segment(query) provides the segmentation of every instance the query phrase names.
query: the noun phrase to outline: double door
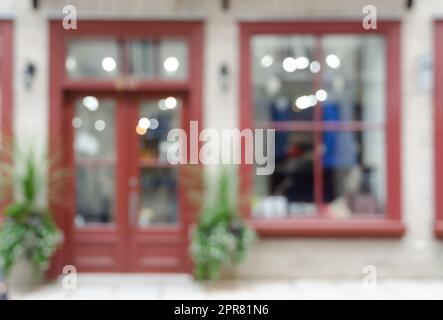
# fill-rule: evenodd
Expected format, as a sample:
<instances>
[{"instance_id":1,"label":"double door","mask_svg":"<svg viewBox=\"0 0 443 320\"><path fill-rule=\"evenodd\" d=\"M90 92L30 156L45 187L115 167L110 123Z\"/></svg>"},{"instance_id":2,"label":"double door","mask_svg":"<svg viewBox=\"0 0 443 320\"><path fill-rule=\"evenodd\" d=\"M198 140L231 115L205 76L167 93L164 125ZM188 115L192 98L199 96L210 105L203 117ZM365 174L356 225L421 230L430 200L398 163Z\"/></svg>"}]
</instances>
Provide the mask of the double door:
<instances>
[{"instance_id":1,"label":"double door","mask_svg":"<svg viewBox=\"0 0 443 320\"><path fill-rule=\"evenodd\" d=\"M67 98L67 142L70 147L69 162L73 172L71 188L72 199L68 216L67 245L69 249L69 260L79 271L100 272L182 272L190 269L188 253L188 233L189 218L186 212L187 192L183 186L184 168L168 163L167 154L172 143L166 139L170 129L186 127L187 115L186 96L175 92L163 92L159 94L140 94L124 93L112 94L88 92L84 94L76 94Z\"/></svg>"}]
</instances>

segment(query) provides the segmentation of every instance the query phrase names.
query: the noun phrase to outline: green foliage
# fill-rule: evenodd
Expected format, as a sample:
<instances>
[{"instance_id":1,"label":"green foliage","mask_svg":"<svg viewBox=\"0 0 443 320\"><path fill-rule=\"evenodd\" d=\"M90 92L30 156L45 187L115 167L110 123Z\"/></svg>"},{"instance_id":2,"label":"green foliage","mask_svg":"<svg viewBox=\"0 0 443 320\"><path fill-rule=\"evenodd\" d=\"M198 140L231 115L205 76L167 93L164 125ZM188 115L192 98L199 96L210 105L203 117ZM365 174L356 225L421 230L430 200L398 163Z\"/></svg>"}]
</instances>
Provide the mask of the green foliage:
<instances>
[{"instance_id":1,"label":"green foliage","mask_svg":"<svg viewBox=\"0 0 443 320\"><path fill-rule=\"evenodd\" d=\"M18 259L24 255L31 261L37 270L45 270L48 266L49 260L59 244L61 240L61 234L53 222L49 214L46 212L31 213L30 211L25 211L21 214L27 218L20 221L20 222L8 216L0 229L0 268L8 275L13 265Z\"/></svg>"},{"instance_id":2,"label":"green foliage","mask_svg":"<svg viewBox=\"0 0 443 320\"><path fill-rule=\"evenodd\" d=\"M216 185L214 194L209 197L209 201L205 204L199 217L197 225L192 235L191 253L194 261L195 277L200 280L206 280L215 279L219 277L222 266L231 263L239 263L245 258L248 248L254 237L254 233L244 222L241 218L238 212L231 193L233 190L229 177L225 171L222 171Z\"/></svg>"},{"instance_id":3,"label":"green foliage","mask_svg":"<svg viewBox=\"0 0 443 320\"><path fill-rule=\"evenodd\" d=\"M0 161L2 189L2 194L6 194L10 188L14 188L17 196L17 200L6 208L4 212L5 221L0 225L0 268L6 275L10 272L12 267L17 260L24 256L31 261L37 271L42 271L47 269L51 257L62 240L62 235L55 224L49 210L43 206L38 206L38 198L41 192L47 189L47 184L43 178L45 169L44 165L40 168L32 151L27 154L21 156L15 155L14 159L18 161L18 167L10 166L11 161ZM2 157L6 159L13 159L11 151L11 157Z\"/></svg>"}]
</instances>

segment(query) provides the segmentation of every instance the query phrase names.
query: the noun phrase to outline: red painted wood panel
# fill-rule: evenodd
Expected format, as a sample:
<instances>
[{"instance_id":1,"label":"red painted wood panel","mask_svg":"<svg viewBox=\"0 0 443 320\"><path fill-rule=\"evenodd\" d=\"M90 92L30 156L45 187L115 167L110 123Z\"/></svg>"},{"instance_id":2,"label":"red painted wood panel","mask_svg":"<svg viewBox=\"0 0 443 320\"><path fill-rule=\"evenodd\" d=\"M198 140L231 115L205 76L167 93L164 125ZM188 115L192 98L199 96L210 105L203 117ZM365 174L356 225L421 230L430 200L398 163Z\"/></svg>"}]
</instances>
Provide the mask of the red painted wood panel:
<instances>
[{"instance_id":1,"label":"red painted wood panel","mask_svg":"<svg viewBox=\"0 0 443 320\"><path fill-rule=\"evenodd\" d=\"M435 173L434 177L435 189L434 193L435 203L435 218L434 229L436 237L443 238L443 155L443 65L441 57L443 57L443 21L435 21L434 24L434 144L435 148L434 157L434 167Z\"/></svg>"},{"instance_id":2,"label":"red painted wood panel","mask_svg":"<svg viewBox=\"0 0 443 320\"><path fill-rule=\"evenodd\" d=\"M12 68L14 64L13 55L12 28L12 21L1 20L0 23L0 93L1 91L0 100L0 135L6 139L11 140L13 134L12 129L13 115L12 117L13 109L12 84L13 83ZM9 195L0 203L0 224L2 220L3 211L8 202ZM2 154L3 160L10 161L8 155Z\"/></svg>"}]
</instances>

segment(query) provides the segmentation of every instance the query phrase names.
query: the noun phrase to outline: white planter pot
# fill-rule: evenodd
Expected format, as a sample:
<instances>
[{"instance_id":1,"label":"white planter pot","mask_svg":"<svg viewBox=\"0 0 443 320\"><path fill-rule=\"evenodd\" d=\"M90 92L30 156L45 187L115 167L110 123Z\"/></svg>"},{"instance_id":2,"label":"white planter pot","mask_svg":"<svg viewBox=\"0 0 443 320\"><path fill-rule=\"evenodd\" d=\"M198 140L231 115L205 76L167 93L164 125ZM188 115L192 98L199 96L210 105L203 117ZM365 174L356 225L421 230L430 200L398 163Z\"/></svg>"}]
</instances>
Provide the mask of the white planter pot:
<instances>
[{"instance_id":1,"label":"white planter pot","mask_svg":"<svg viewBox=\"0 0 443 320\"><path fill-rule=\"evenodd\" d=\"M10 292L20 292L29 290L37 286L42 283L43 279L43 273L35 268L32 263L27 257L23 255L23 256L16 261L11 270L8 276L7 281L8 287Z\"/></svg>"}]
</instances>

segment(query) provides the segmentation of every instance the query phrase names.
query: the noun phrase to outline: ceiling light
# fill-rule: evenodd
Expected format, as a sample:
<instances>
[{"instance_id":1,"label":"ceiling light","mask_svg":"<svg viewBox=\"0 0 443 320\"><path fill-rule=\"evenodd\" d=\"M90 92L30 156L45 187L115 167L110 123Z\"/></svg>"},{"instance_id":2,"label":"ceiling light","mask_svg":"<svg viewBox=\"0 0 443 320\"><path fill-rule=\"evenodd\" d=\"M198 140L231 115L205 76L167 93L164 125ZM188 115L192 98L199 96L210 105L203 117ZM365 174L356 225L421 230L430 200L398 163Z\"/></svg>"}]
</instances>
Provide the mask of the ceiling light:
<instances>
[{"instance_id":1,"label":"ceiling light","mask_svg":"<svg viewBox=\"0 0 443 320\"><path fill-rule=\"evenodd\" d=\"M316 91L315 96L317 100L321 102L326 101L326 100L328 96L327 92L325 90L321 89L320 89Z\"/></svg>"},{"instance_id":2,"label":"ceiling light","mask_svg":"<svg viewBox=\"0 0 443 320\"><path fill-rule=\"evenodd\" d=\"M167 108L165 104L165 99L160 99L158 102L158 106L160 110L164 111L168 109Z\"/></svg>"},{"instance_id":3,"label":"ceiling light","mask_svg":"<svg viewBox=\"0 0 443 320\"><path fill-rule=\"evenodd\" d=\"M334 69L335 69L339 68L341 63L339 58L338 56L334 54L331 54L326 57L326 62L328 66Z\"/></svg>"},{"instance_id":4,"label":"ceiling light","mask_svg":"<svg viewBox=\"0 0 443 320\"><path fill-rule=\"evenodd\" d=\"M72 120L72 126L77 129L78 128L80 128L82 124L82 122L81 118L77 117L74 117Z\"/></svg>"},{"instance_id":5,"label":"ceiling light","mask_svg":"<svg viewBox=\"0 0 443 320\"><path fill-rule=\"evenodd\" d=\"M273 57L269 55L264 55L266 56L263 56L260 62L262 66L262 67L267 68L271 67L274 62L274 61Z\"/></svg>"},{"instance_id":6,"label":"ceiling light","mask_svg":"<svg viewBox=\"0 0 443 320\"><path fill-rule=\"evenodd\" d=\"M105 129L106 125L105 121L104 121L100 119L95 122L94 126L97 131L103 131Z\"/></svg>"},{"instance_id":7,"label":"ceiling light","mask_svg":"<svg viewBox=\"0 0 443 320\"><path fill-rule=\"evenodd\" d=\"M169 57L165 59L163 65L164 69L168 72L176 72L178 69L180 64L178 59L175 57Z\"/></svg>"},{"instance_id":8,"label":"ceiling light","mask_svg":"<svg viewBox=\"0 0 443 320\"><path fill-rule=\"evenodd\" d=\"M159 126L159 122L156 118L152 118L151 120L150 118L150 129L154 130L158 128Z\"/></svg>"},{"instance_id":9,"label":"ceiling light","mask_svg":"<svg viewBox=\"0 0 443 320\"><path fill-rule=\"evenodd\" d=\"M102 67L105 71L110 72L114 71L116 68L116 62L114 58L110 57L105 57L102 61L101 66L102 64Z\"/></svg>"},{"instance_id":10,"label":"ceiling light","mask_svg":"<svg viewBox=\"0 0 443 320\"><path fill-rule=\"evenodd\" d=\"M315 74L319 72L321 70L321 66L319 62L317 61L312 61L310 65L310 71Z\"/></svg>"},{"instance_id":11,"label":"ceiling light","mask_svg":"<svg viewBox=\"0 0 443 320\"><path fill-rule=\"evenodd\" d=\"M65 66L68 71L72 71L76 69L77 63L75 58L71 57L67 57L65 61Z\"/></svg>"},{"instance_id":12,"label":"ceiling light","mask_svg":"<svg viewBox=\"0 0 443 320\"><path fill-rule=\"evenodd\" d=\"M316 105L317 104L317 100L315 95L309 95L308 98L309 98L310 106L312 107Z\"/></svg>"},{"instance_id":13,"label":"ceiling light","mask_svg":"<svg viewBox=\"0 0 443 320\"><path fill-rule=\"evenodd\" d=\"M295 59L291 57L287 57L283 60L282 65L283 69L287 72L294 72L297 68L297 63Z\"/></svg>"},{"instance_id":14,"label":"ceiling light","mask_svg":"<svg viewBox=\"0 0 443 320\"><path fill-rule=\"evenodd\" d=\"M303 70L309 67L309 59L303 56L302 56L295 59L296 69L300 69Z\"/></svg>"},{"instance_id":15,"label":"ceiling light","mask_svg":"<svg viewBox=\"0 0 443 320\"><path fill-rule=\"evenodd\" d=\"M95 111L97 110L99 106L99 102L97 98L93 96L87 96L82 99L82 101L83 105L91 111Z\"/></svg>"},{"instance_id":16,"label":"ceiling light","mask_svg":"<svg viewBox=\"0 0 443 320\"><path fill-rule=\"evenodd\" d=\"M149 128L151 124L151 122L148 118L144 117L142 118L140 118L138 122L138 126L143 129L149 129Z\"/></svg>"},{"instance_id":17,"label":"ceiling light","mask_svg":"<svg viewBox=\"0 0 443 320\"><path fill-rule=\"evenodd\" d=\"M142 128L139 126L137 126L136 129L136 133L139 135L144 135L147 131L147 129Z\"/></svg>"},{"instance_id":18,"label":"ceiling light","mask_svg":"<svg viewBox=\"0 0 443 320\"><path fill-rule=\"evenodd\" d=\"M165 99L165 107L168 109L174 109L177 105L177 99L173 97L169 97Z\"/></svg>"},{"instance_id":19,"label":"ceiling light","mask_svg":"<svg viewBox=\"0 0 443 320\"><path fill-rule=\"evenodd\" d=\"M297 99L295 103L296 107L301 110L307 109L307 108L311 107L311 102L312 102L309 96L302 96L298 98Z\"/></svg>"}]
</instances>

